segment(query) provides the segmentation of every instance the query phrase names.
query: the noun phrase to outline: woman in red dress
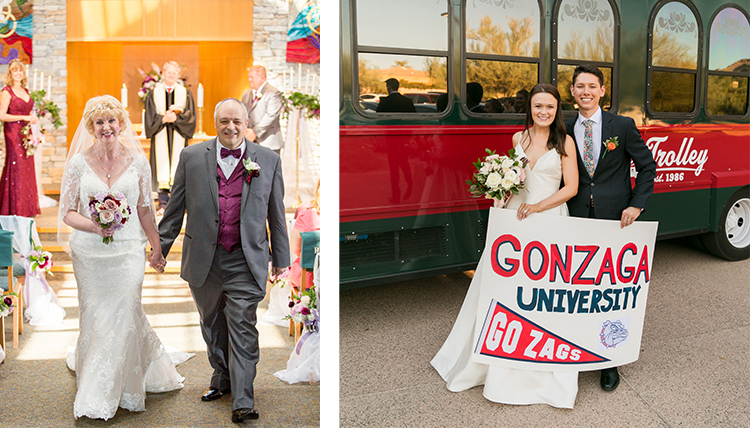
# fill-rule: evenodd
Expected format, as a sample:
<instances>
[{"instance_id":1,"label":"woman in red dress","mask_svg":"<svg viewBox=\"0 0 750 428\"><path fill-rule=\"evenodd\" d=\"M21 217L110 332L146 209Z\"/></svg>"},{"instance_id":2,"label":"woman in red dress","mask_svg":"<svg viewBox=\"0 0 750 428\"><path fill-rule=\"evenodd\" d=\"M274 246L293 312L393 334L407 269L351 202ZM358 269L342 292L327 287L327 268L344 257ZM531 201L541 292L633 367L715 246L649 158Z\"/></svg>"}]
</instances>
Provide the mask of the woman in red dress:
<instances>
[{"instance_id":1,"label":"woman in red dress","mask_svg":"<svg viewBox=\"0 0 750 428\"><path fill-rule=\"evenodd\" d=\"M0 120L4 122L4 132L6 152L5 165L0 183L0 215L17 215L27 217L33 217L41 213L39 202L35 173L34 158L26 155L21 132L27 123L37 123L39 118L32 112L34 103L27 88L27 80L25 67L20 60L16 59L9 64L6 74L6 85L0 93Z\"/></svg>"}]
</instances>

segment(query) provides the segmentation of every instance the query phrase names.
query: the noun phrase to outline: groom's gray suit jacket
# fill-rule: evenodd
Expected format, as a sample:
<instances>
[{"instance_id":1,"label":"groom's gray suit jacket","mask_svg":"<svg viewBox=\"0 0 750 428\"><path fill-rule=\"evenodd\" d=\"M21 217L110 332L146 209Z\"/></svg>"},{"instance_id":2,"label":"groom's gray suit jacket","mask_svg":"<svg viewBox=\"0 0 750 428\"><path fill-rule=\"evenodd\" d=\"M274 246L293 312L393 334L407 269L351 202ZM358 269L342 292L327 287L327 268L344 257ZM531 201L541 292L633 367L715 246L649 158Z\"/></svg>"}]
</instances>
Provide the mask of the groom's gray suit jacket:
<instances>
[{"instance_id":1,"label":"groom's gray suit jacket","mask_svg":"<svg viewBox=\"0 0 750 428\"><path fill-rule=\"evenodd\" d=\"M208 275L218 243L219 217L219 202L216 146L217 142L215 138L199 144L188 146L181 153L169 202L159 226L163 256L167 255L180 231L185 213L187 217L181 264L181 277L193 287L202 287ZM260 165L260 175L249 182L243 178L240 230L242 250L252 275L260 287L265 291L269 258L277 268L290 265L289 246L283 201L284 191L280 157L271 150L245 140L246 144L246 157ZM272 254L269 250L269 241L266 226L267 219L270 232Z\"/></svg>"}]
</instances>

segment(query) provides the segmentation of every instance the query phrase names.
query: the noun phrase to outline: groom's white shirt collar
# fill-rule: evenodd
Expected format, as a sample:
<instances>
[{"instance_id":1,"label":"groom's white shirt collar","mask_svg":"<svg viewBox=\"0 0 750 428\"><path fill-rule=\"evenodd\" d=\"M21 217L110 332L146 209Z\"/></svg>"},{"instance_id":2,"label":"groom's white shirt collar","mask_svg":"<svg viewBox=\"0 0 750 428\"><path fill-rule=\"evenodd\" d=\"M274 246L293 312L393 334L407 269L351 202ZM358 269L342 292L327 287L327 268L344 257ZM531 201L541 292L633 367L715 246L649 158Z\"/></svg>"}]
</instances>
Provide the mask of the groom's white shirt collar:
<instances>
[{"instance_id":1,"label":"groom's white shirt collar","mask_svg":"<svg viewBox=\"0 0 750 428\"><path fill-rule=\"evenodd\" d=\"M602 142L602 110L599 106L597 110L589 119L594 121L592 129L594 166L596 167L600 158ZM588 120L579 113L574 128L574 133L581 158L583 158L584 148L584 139L585 127L583 124L583 120Z\"/></svg>"},{"instance_id":2,"label":"groom's white shirt collar","mask_svg":"<svg viewBox=\"0 0 750 428\"><path fill-rule=\"evenodd\" d=\"M224 174L225 178L229 178L234 171L236 167L238 162L244 157L246 146L246 141L244 137L242 142L238 148L241 150L241 154L240 160L232 156L228 156L224 158L221 157L221 149L225 147L221 143L217 136L216 143L216 151L217 163L221 169Z\"/></svg>"}]
</instances>

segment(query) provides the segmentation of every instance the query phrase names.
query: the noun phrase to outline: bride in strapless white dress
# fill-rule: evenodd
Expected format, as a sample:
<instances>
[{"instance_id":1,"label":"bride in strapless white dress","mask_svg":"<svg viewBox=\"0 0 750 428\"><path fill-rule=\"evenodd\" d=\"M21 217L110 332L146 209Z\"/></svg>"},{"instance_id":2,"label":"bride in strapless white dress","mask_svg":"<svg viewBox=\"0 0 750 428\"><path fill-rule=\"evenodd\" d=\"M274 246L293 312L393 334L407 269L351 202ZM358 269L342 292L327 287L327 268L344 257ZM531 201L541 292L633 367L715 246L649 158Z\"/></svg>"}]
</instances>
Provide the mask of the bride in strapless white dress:
<instances>
[{"instance_id":1,"label":"bride in strapless white dress","mask_svg":"<svg viewBox=\"0 0 750 428\"><path fill-rule=\"evenodd\" d=\"M517 155L527 157L530 161L525 170L525 188L508 201L506 208L516 210L518 219L522 220L535 212L544 215L569 215L565 202L576 194L578 185L578 175L575 143L565 132L560 106L560 97L556 88L548 84L538 84L531 90L524 131L516 133L512 138ZM479 284L472 281L457 319L449 336L431 363L446 382L450 391L457 392L484 384L484 397L493 402L518 405L545 403L559 408L573 408L577 392L578 372L561 372L522 370L478 363L471 360L475 322L479 297ZM559 187L564 178L564 187Z\"/></svg>"}]
</instances>

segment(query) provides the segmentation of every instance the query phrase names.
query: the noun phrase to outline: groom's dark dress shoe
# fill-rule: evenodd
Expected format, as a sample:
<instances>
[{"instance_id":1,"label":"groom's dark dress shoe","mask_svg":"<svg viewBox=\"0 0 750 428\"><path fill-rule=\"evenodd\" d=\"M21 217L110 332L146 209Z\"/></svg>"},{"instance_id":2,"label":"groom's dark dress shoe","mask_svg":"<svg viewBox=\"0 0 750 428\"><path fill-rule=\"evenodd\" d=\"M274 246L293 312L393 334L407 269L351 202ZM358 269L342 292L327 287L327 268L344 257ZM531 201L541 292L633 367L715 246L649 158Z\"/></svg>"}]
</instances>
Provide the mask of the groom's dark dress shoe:
<instances>
[{"instance_id":1,"label":"groom's dark dress shoe","mask_svg":"<svg viewBox=\"0 0 750 428\"><path fill-rule=\"evenodd\" d=\"M242 421L253 419L251 420L259 419L259 414L257 410L245 408L241 408L232 411L232 422L237 423L244 422Z\"/></svg>"},{"instance_id":2,"label":"groom's dark dress shoe","mask_svg":"<svg viewBox=\"0 0 750 428\"><path fill-rule=\"evenodd\" d=\"M620 380L619 374L616 367L615 367L602 370L601 373L600 383L601 387L604 391L613 391L618 387Z\"/></svg>"},{"instance_id":3,"label":"groom's dark dress shoe","mask_svg":"<svg viewBox=\"0 0 750 428\"><path fill-rule=\"evenodd\" d=\"M231 389L216 389L211 387L205 391L201 398L202 401L212 401L221 398L223 395L231 393Z\"/></svg>"}]
</instances>

